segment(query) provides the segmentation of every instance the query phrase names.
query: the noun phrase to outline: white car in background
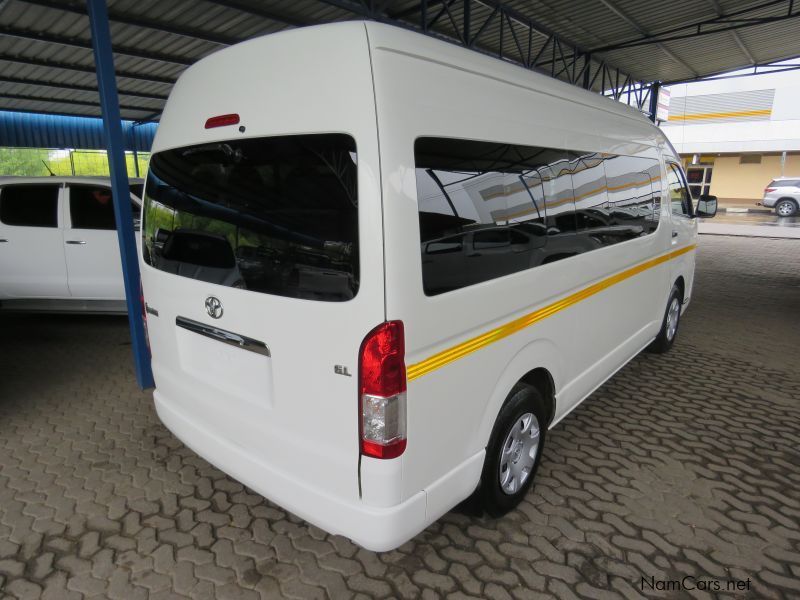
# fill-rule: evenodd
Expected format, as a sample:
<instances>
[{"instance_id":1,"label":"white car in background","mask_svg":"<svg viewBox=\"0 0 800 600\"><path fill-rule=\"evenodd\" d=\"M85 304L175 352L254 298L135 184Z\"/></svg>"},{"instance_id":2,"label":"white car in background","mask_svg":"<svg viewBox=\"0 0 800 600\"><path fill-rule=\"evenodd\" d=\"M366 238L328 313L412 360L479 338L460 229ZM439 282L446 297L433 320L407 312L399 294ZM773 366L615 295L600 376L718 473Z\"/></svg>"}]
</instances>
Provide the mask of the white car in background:
<instances>
[{"instance_id":1,"label":"white car in background","mask_svg":"<svg viewBox=\"0 0 800 600\"><path fill-rule=\"evenodd\" d=\"M763 200L760 204L769 208L773 208L778 216L785 217L791 217L796 215L800 209L800 177L782 177L774 179L765 189Z\"/></svg>"},{"instance_id":2,"label":"white car in background","mask_svg":"<svg viewBox=\"0 0 800 600\"><path fill-rule=\"evenodd\" d=\"M67 312L126 313L126 307L119 248L109 178L99 177L0 177L0 310ZM130 179L131 199L134 221L131 225L138 229L141 210L142 179Z\"/></svg>"}]
</instances>

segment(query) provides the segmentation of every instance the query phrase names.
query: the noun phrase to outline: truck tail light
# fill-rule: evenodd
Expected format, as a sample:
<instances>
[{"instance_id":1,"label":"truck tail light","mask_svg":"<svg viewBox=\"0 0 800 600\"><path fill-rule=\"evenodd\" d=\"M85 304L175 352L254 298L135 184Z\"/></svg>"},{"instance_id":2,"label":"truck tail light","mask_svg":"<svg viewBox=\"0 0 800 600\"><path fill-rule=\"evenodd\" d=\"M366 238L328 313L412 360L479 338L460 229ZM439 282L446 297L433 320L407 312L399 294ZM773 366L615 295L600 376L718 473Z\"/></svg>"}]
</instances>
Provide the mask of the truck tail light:
<instances>
[{"instance_id":1,"label":"truck tail light","mask_svg":"<svg viewBox=\"0 0 800 600\"><path fill-rule=\"evenodd\" d=\"M371 331L362 342L359 354L359 374L360 450L363 455L381 459L390 459L400 456L406 448L406 370L404 360L404 329L402 321L390 321L383 323Z\"/></svg>"}]
</instances>

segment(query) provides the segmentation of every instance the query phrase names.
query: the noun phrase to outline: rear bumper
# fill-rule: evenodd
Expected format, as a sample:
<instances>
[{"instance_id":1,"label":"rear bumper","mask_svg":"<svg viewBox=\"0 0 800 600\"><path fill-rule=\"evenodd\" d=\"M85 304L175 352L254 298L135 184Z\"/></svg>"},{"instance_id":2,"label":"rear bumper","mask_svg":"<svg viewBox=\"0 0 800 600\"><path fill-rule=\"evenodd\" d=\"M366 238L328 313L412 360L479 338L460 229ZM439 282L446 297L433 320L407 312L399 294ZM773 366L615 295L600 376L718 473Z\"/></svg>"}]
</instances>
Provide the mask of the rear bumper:
<instances>
[{"instance_id":1,"label":"rear bumper","mask_svg":"<svg viewBox=\"0 0 800 600\"><path fill-rule=\"evenodd\" d=\"M163 424L196 453L260 494L309 522L331 533L344 535L365 548L375 551L386 551L396 548L418 533L445 511L428 512L426 491L420 491L404 502L392 507L378 508L350 502L328 495L306 482L290 478L258 460L241 447L217 435L195 422L164 399L156 389L154 396L156 411ZM462 470L460 466L433 486L446 489L451 477L459 477ZM452 506L463 498L454 498Z\"/></svg>"},{"instance_id":2,"label":"rear bumper","mask_svg":"<svg viewBox=\"0 0 800 600\"><path fill-rule=\"evenodd\" d=\"M775 205L777 200L776 198L763 198L762 201L755 203L759 205L770 208L774 208Z\"/></svg>"}]
</instances>

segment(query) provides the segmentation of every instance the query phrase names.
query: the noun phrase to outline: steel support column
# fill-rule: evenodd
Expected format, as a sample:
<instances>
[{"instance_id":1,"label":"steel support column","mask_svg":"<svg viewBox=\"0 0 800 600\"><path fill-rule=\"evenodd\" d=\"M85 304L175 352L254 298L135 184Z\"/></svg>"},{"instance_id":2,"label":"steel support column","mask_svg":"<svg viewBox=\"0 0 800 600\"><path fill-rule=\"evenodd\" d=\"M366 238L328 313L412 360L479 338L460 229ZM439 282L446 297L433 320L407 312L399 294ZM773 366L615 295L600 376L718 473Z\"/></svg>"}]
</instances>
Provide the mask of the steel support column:
<instances>
[{"instance_id":1,"label":"steel support column","mask_svg":"<svg viewBox=\"0 0 800 600\"><path fill-rule=\"evenodd\" d=\"M143 390L154 385L144 328L140 295L140 278L127 171L125 160L121 118L117 91L107 8L105 0L87 0L96 70L112 186L113 203L117 229L136 377L139 385Z\"/></svg>"}]
</instances>

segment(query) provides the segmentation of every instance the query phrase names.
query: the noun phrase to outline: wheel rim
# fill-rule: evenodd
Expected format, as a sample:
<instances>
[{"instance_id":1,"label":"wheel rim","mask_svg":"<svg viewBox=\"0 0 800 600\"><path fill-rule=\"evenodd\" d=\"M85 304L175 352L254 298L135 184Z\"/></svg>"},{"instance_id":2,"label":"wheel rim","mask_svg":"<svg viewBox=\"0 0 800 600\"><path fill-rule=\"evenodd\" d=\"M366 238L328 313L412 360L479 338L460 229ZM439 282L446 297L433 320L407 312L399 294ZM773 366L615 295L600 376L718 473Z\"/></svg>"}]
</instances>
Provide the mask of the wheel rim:
<instances>
[{"instance_id":1,"label":"wheel rim","mask_svg":"<svg viewBox=\"0 0 800 600\"><path fill-rule=\"evenodd\" d=\"M667 340L672 341L676 333L680 316L680 304L678 298L674 297L671 302L667 313L666 334Z\"/></svg>"},{"instance_id":2,"label":"wheel rim","mask_svg":"<svg viewBox=\"0 0 800 600\"><path fill-rule=\"evenodd\" d=\"M777 210L778 214L782 216L790 216L793 212L793 208L794 208L792 204L788 202L783 202L778 205Z\"/></svg>"},{"instance_id":3,"label":"wheel rim","mask_svg":"<svg viewBox=\"0 0 800 600\"><path fill-rule=\"evenodd\" d=\"M538 420L533 413L528 412L517 418L509 431L502 448L499 469L499 482L504 493L511 495L520 490L530 476L537 456L539 446L540 430Z\"/></svg>"}]
</instances>

